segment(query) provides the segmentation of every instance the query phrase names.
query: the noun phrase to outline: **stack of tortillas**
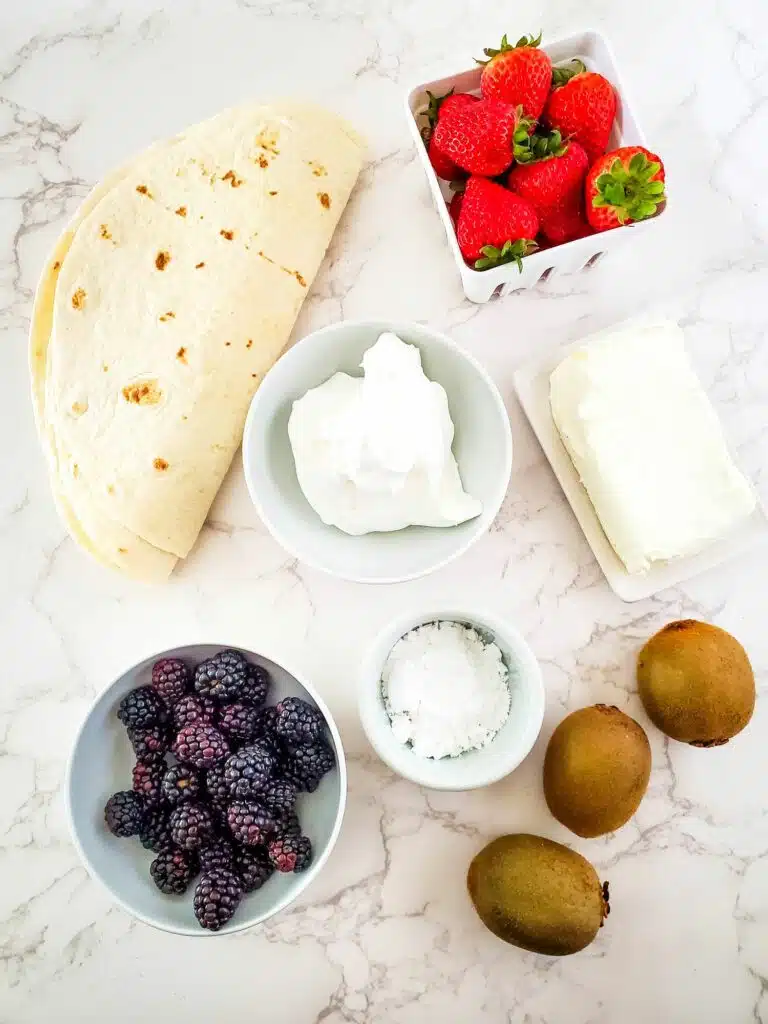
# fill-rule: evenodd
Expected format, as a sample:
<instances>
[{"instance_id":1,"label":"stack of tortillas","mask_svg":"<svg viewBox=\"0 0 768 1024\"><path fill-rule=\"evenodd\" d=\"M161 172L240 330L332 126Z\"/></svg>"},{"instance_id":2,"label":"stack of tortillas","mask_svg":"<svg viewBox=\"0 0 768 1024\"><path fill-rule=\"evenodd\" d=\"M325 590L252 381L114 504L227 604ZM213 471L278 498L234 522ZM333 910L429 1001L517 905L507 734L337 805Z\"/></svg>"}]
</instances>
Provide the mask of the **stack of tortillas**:
<instances>
[{"instance_id":1,"label":"stack of tortillas","mask_svg":"<svg viewBox=\"0 0 768 1024\"><path fill-rule=\"evenodd\" d=\"M31 370L38 428L49 458L53 490L66 525L77 542L102 563L144 580L163 580L192 547L239 444L249 402L263 375L281 354L360 171L363 153L362 140L337 116L309 105L287 104L232 109L151 149L96 187L58 243L41 280L35 301L31 337Z\"/></svg>"}]
</instances>

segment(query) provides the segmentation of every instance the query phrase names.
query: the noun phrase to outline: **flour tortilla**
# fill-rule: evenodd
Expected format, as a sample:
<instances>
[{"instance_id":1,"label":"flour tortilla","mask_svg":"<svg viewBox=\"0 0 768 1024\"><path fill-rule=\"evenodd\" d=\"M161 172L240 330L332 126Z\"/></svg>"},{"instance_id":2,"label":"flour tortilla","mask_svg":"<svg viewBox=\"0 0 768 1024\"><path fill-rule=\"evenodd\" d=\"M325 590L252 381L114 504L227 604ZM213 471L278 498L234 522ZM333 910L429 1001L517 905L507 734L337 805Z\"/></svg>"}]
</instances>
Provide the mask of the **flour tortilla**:
<instances>
[{"instance_id":1,"label":"flour tortilla","mask_svg":"<svg viewBox=\"0 0 768 1024\"><path fill-rule=\"evenodd\" d=\"M57 503L73 536L99 560L143 579L163 579L192 546L239 443L249 401L260 380L281 352L360 170L363 145L342 121L319 108L289 104L234 109L155 147L94 191L58 244L38 289L32 326L31 359L36 416L48 453Z\"/></svg>"}]
</instances>

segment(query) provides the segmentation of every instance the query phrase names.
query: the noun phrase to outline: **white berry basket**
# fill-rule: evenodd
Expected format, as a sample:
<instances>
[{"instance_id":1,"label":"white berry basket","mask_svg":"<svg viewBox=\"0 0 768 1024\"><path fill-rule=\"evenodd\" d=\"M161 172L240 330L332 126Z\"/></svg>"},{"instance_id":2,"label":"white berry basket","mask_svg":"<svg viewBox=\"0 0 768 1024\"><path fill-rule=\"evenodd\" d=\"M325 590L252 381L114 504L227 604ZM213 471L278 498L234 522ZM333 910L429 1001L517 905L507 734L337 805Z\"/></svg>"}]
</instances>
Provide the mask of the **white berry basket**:
<instances>
[{"instance_id":1,"label":"white berry basket","mask_svg":"<svg viewBox=\"0 0 768 1024\"><path fill-rule=\"evenodd\" d=\"M451 195L447 182L441 181L433 170L420 134L423 122L420 116L427 107L427 90L440 97L450 90L479 94L481 67L445 75L417 85L408 92L405 101L407 118L448 243L459 271L466 297L474 302L483 303L514 290L530 288L556 274L574 273L592 267L610 250L630 240L637 232L650 229L654 223L653 219L587 237L540 251L524 258L522 273L514 263L478 272L466 264L458 247L454 227L447 208ZM611 47L600 32L590 30L558 40L541 47L556 64L575 58L582 60L588 69L599 72L611 82L617 92L618 102L617 114L610 141L610 149L621 146L646 145L645 137L635 117L619 74Z\"/></svg>"}]
</instances>

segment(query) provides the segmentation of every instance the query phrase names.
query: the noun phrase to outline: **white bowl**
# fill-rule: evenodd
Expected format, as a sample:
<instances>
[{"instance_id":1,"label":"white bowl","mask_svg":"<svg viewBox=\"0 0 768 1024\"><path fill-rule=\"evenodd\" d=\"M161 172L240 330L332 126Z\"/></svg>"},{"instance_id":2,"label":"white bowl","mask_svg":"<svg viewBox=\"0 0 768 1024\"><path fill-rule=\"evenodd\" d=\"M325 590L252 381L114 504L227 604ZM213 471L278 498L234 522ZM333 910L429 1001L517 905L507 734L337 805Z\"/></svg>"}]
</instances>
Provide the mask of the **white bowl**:
<instances>
[{"instance_id":1,"label":"white bowl","mask_svg":"<svg viewBox=\"0 0 768 1024\"><path fill-rule=\"evenodd\" d=\"M475 66L469 69L449 70L410 89L405 98L406 114L410 130L427 178L431 194L445 231L448 244L456 262L467 299L480 303L520 288L529 288L559 273L573 273L596 264L606 252L635 237L637 232L650 230L656 218L542 250L524 259L522 274L514 263L483 271L477 271L467 265L461 255L447 205L451 195L447 182L440 182L431 165L420 133L421 123L419 116L428 104L427 90L441 97L451 90L479 94L481 68ZM556 64L580 57L589 70L598 71L611 82L618 96L618 109L609 145L611 149L623 146L646 145L645 137L634 114L624 85L621 80L612 50L606 38L599 32L588 30L576 35L546 43L542 47Z\"/></svg>"},{"instance_id":2,"label":"white bowl","mask_svg":"<svg viewBox=\"0 0 768 1024\"><path fill-rule=\"evenodd\" d=\"M450 339L428 327L414 323L346 321L312 333L286 352L265 377L252 401L244 431L243 454L245 478L254 505L271 534L292 555L308 565L339 577L363 583L395 583L426 575L461 555L488 530L501 506L508 487L512 463L512 439L508 416L498 389L480 363ZM483 510L479 517L451 528L410 527L396 532L351 536L323 522L304 497L298 481L287 428L293 402L340 370L359 376L362 356L385 330L418 347L426 375L445 388L455 429L453 449L466 491L482 502Z\"/></svg>"},{"instance_id":3,"label":"white bowl","mask_svg":"<svg viewBox=\"0 0 768 1024\"><path fill-rule=\"evenodd\" d=\"M106 687L91 706L75 740L67 771L66 789L68 817L74 844L91 876L104 886L118 904L142 921L160 929L182 935L207 937L238 932L267 920L293 902L321 870L337 840L343 819L347 788L345 759L340 736L329 710L312 686L297 673L257 654L237 647L252 663L262 665L272 678L268 704L289 696L299 696L317 706L325 718L329 740L336 756L336 768L325 776L315 793L301 795L297 807L303 830L313 843L313 860L307 871L297 874L274 874L259 891L246 895L230 922L216 933L200 928L193 913L194 882L183 896L166 896L157 889L149 874L149 865L156 855L142 847L137 838L126 839L114 837L105 826L103 808L111 793L131 788L131 768L135 759L125 730L115 715L119 702L128 691L150 681L152 663L161 658L176 657L194 664L223 649L223 645L202 644L174 648L157 654L133 666Z\"/></svg>"},{"instance_id":4,"label":"white bowl","mask_svg":"<svg viewBox=\"0 0 768 1024\"><path fill-rule=\"evenodd\" d=\"M459 609L455 606L402 615L389 624L378 636L364 662L359 689L359 710L364 731L379 757L394 771L413 782L431 789L455 791L481 788L502 779L520 765L533 747L542 726L545 703L544 687L539 664L524 638L512 627L494 615L483 610ZM409 631L424 624L438 621L454 621L474 627L484 634L490 634L500 649L508 670L512 701L509 718L487 746L452 758L432 759L419 756L395 739L383 700L381 681L384 665L394 645Z\"/></svg>"}]
</instances>

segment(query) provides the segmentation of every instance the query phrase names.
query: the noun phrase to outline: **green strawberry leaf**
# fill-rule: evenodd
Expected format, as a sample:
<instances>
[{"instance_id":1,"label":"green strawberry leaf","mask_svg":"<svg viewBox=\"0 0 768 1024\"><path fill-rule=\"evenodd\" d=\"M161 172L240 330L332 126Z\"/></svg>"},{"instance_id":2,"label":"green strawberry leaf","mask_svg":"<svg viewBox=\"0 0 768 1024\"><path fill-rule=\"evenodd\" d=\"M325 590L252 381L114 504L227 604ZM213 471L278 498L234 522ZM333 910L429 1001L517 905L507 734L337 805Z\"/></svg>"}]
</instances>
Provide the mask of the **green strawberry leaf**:
<instances>
[{"instance_id":1,"label":"green strawberry leaf","mask_svg":"<svg viewBox=\"0 0 768 1024\"><path fill-rule=\"evenodd\" d=\"M502 38L499 48L484 48L483 52L487 59L485 60L475 58L476 63L483 66L487 65L494 57L512 50L525 47L536 48L540 46L542 39L541 31L537 37L530 36L523 36L514 44L510 44L506 32Z\"/></svg>"},{"instance_id":2,"label":"green strawberry leaf","mask_svg":"<svg viewBox=\"0 0 768 1024\"><path fill-rule=\"evenodd\" d=\"M552 81L552 88L557 88L565 84L578 74L583 73L587 70L585 64L579 58L575 58L564 65L558 66L553 68Z\"/></svg>"},{"instance_id":3,"label":"green strawberry leaf","mask_svg":"<svg viewBox=\"0 0 768 1024\"><path fill-rule=\"evenodd\" d=\"M474 269L483 270L514 262L518 264L518 269L522 274L522 259L537 250L538 246L535 241L527 239L519 239L515 241L507 240L501 248L488 245L481 248L482 257L475 261Z\"/></svg>"},{"instance_id":4,"label":"green strawberry leaf","mask_svg":"<svg viewBox=\"0 0 768 1024\"><path fill-rule=\"evenodd\" d=\"M537 132L530 135L526 132L525 137L518 139L518 132L515 133L513 150L515 159L518 163L528 164L545 160L564 155L568 149L568 141L564 142L561 133L557 131L541 134Z\"/></svg>"},{"instance_id":5,"label":"green strawberry leaf","mask_svg":"<svg viewBox=\"0 0 768 1024\"><path fill-rule=\"evenodd\" d=\"M660 161L650 161L645 153L640 152L633 155L626 165L617 157L612 163L609 170L599 175L594 183L595 194L592 200L593 208L610 208L621 224L643 220L655 216L666 199L665 182L653 179L663 170Z\"/></svg>"},{"instance_id":6,"label":"green strawberry leaf","mask_svg":"<svg viewBox=\"0 0 768 1024\"><path fill-rule=\"evenodd\" d=\"M426 110L422 111L422 116L426 117L428 124L421 129L421 136L427 145L438 119L440 108L445 99L454 94L454 88L451 88L446 94L440 97L436 96L428 90L426 92L428 99L428 105Z\"/></svg>"}]
</instances>

